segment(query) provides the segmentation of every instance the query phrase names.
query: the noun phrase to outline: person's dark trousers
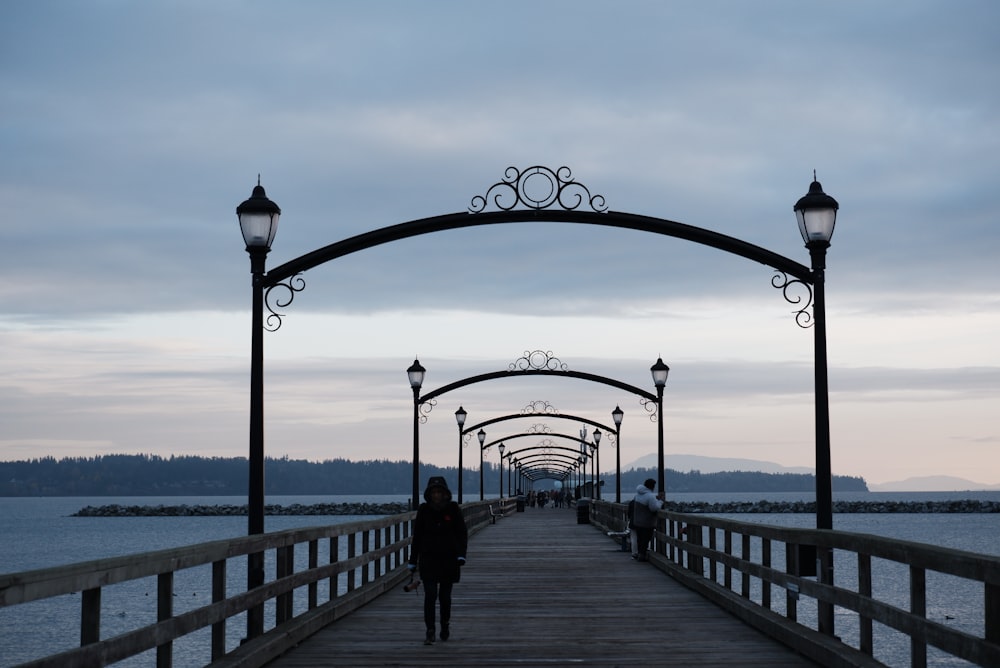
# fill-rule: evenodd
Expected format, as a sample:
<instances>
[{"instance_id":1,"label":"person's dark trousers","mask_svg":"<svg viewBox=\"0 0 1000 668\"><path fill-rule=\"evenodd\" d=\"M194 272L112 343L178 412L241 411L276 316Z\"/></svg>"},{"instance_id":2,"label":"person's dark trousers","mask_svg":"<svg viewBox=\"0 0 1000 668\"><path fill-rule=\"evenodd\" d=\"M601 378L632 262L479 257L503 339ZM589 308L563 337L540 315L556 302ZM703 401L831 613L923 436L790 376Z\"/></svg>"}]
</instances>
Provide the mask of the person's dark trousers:
<instances>
[{"instance_id":1,"label":"person's dark trousers","mask_svg":"<svg viewBox=\"0 0 1000 668\"><path fill-rule=\"evenodd\" d=\"M423 584L425 588L424 609L424 616L425 626L428 631L433 632L435 628L435 611L436 605L440 600L440 619L443 629L450 621L453 583L441 583L424 579Z\"/></svg>"},{"instance_id":2,"label":"person's dark trousers","mask_svg":"<svg viewBox=\"0 0 1000 668\"><path fill-rule=\"evenodd\" d=\"M654 527L635 527L637 535L638 551L638 558L644 561L648 559L648 549L652 539L654 531Z\"/></svg>"}]
</instances>

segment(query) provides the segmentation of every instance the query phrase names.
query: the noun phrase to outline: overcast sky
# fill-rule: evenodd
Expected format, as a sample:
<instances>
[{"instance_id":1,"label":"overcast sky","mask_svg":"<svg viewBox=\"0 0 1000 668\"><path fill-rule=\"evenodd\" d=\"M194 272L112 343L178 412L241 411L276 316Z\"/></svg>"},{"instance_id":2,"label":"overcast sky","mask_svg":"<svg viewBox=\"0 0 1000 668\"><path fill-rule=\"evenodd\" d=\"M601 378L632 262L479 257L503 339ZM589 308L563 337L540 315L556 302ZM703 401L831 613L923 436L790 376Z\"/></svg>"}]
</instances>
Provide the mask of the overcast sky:
<instances>
[{"instance_id":1,"label":"overcast sky","mask_svg":"<svg viewBox=\"0 0 1000 668\"><path fill-rule=\"evenodd\" d=\"M1000 387L997 184L1000 167L1000 6L995 2L522 2L165 2L9 0L0 27L0 244L0 458L136 453L247 456L251 274L234 210L260 179L283 213L268 267L366 231L428 216L464 211L511 167L563 166L612 210L661 217L731 235L808 265L791 206L807 191L813 172L842 207L828 257L827 300L833 472L877 483L940 474L1000 485ZM426 392L468 376L506 368L527 351L548 351L573 370L603 375L654 391L648 369L660 354L671 368L664 408L666 452L813 466L813 330L799 328L768 267L690 242L635 231L538 223L441 232L360 252L308 271L279 331L265 334L267 455L313 459L410 459L412 396L404 371L417 355L427 369ZM556 411L607 423L616 404L625 411L620 445L623 465L656 451L656 426L634 395L594 383L531 378L485 383L442 396L421 429L422 460L457 465L456 408L465 406L469 425L543 401ZM491 428L490 440L530 429L578 433L577 422L534 419ZM613 471L614 448L605 443L600 468ZM475 443L462 453L469 469L479 467Z\"/></svg>"}]
</instances>

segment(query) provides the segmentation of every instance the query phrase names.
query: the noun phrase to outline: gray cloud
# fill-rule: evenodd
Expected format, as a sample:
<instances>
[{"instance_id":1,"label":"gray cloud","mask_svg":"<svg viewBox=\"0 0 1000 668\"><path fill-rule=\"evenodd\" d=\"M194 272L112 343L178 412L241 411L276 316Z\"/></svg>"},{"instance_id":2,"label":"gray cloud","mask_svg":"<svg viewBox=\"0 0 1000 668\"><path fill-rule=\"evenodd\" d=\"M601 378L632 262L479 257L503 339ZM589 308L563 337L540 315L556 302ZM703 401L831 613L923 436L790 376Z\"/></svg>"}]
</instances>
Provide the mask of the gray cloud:
<instances>
[{"instance_id":1,"label":"gray cloud","mask_svg":"<svg viewBox=\"0 0 1000 668\"><path fill-rule=\"evenodd\" d=\"M171 2L83 5L20 1L8 7L0 31L0 196L6 216L0 239L7 253L0 269L0 332L15 360L37 354L41 367L77 344L81 361L99 368L108 345L134 353L55 391L32 377L11 379L3 422L23 441L137 442L132 430L162 419L142 392L120 397L114 386L151 387L149 399L185 413L184 387L236 397L175 440L195 443L199 427L220 449L241 441L242 404L244 357L179 351L146 330L130 340L76 342L77 335L127 320L176 316L162 336L191 336L191 351L215 336L198 328L220 312L241 323L249 305L249 270L233 211L260 178L284 214L269 266L356 234L426 216L464 210L511 166L563 165L615 210L664 217L735 236L807 264L791 210L816 171L842 208L828 263L834 401L894 401L909 388L915 404L987 396L995 385L996 357L974 359L1000 301L993 276L1000 243L993 201L1000 149L994 3L807 6L789 1L687 7L660 2L513 4L503 9L464 3L291 3ZM582 226L520 225L439 233L366 251L311 270L290 314L345 314L358 318L400 314L384 355L410 357L417 338L439 361L468 355L475 322L435 337L413 330L413 318L450 310L536 319L500 333L517 349L566 334L552 319L599 318L622 321L618 340L572 330L567 343L589 347L589 360L620 370L620 351L648 346L646 330L672 316L660 350L677 362L679 397L693 414L718 414L713 402L810 401L808 339L784 331L795 327L766 267L666 237ZM337 402L353 406L358 398L406 418L406 408L379 396L391 383L371 376L373 351L332 346L321 355L370 360L349 369L312 361L275 372L274 384L308 407L313 401L295 392L295 378L312 388L318 374L349 375ZM316 413L278 400L274 428L321 442ZM82 415L76 429L40 429L46 414ZM177 356L169 373L143 363L146 355ZM968 443L996 437L991 426L953 436ZM387 429L395 417L337 418ZM758 319L782 320L780 334L758 334ZM732 314L707 318L704 350L694 329L708 311ZM268 346L305 335L291 326ZM955 333L932 337L928 317ZM26 345L25 329L54 347ZM351 332L333 332L330 341L359 341Z\"/></svg>"}]
</instances>

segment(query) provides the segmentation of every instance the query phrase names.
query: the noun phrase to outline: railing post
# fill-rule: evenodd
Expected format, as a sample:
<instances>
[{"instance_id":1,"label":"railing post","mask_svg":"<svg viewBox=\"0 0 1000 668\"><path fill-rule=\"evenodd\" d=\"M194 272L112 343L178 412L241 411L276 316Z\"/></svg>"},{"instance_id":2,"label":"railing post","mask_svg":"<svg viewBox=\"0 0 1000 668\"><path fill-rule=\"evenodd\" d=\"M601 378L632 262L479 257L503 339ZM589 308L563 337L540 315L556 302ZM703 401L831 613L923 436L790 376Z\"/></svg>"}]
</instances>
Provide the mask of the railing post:
<instances>
[{"instance_id":1,"label":"railing post","mask_svg":"<svg viewBox=\"0 0 1000 668\"><path fill-rule=\"evenodd\" d=\"M331 564L335 563L339 561L339 536L332 536L329 540L329 560ZM339 596L339 574L334 573L329 579L329 598L331 602Z\"/></svg>"},{"instance_id":2,"label":"railing post","mask_svg":"<svg viewBox=\"0 0 1000 668\"><path fill-rule=\"evenodd\" d=\"M871 555L858 553L858 594L871 598L872 593ZM859 649L869 655L873 655L873 623L871 617L861 613L859 621Z\"/></svg>"},{"instance_id":3,"label":"railing post","mask_svg":"<svg viewBox=\"0 0 1000 668\"><path fill-rule=\"evenodd\" d=\"M769 610L771 609L771 584L770 580L761 579L761 606ZM772 556L771 549L772 545L771 540L767 538L762 538L762 551L761 562L764 567L770 570Z\"/></svg>"},{"instance_id":4,"label":"railing post","mask_svg":"<svg viewBox=\"0 0 1000 668\"><path fill-rule=\"evenodd\" d=\"M371 539L369 530L364 530L361 535L362 537L362 547L361 554L368 554L371 549ZM367 564L363 566L362 575L362 585L368 584L371 578L370 575L370 568Z\"/></svg>"},{"instance_id":5,"label":"railing post","mask_svg":"<svg viewBox=\"0 0 1000 668\"><path fill-rule=\"evenodd\" d=\"M729 529L724 529L724 540L723 553L732 556L732 531ZM732 567L727 563L723 565L724 581L724 585L727 590L732 590Z\"/></svg>"},{"instance_id":6,"label":"railing post","mask_svg":"<svg viewBox=\"0 0 1000 668\"><path fill-rule=\"evenodd\" d=\"M227 561L223 559L212 563L212 603L218 603L226 600L226 579ZM211 630L211 657L213 661L222 658L226 652L226 620L224 619L213 624Z\"/></svg>"},{"instance_id":7,"label":"railing post","mask_svg":"<svg viewBox=\"0 0 1000 668\"><path fill-rule=\"evenodd\" d=\"M986 640L996 644L1000 645L1000 583L994 582L986 582L984 596Z\"/></svg>"},{"instance_id":8,"label":"railing post","mask_svg":"<svg viewBox=\"0 0 1000 668\"><path fill-rule=\"evenodd\" d=\"M289 545L278 548L276 552L276 579L280 579L288 576L292 574L294 570L294 545ZM287 592L282 594L278 595L276 602L276 623L279 625L291 619L293 608L292 602L293 592Z\"/></svg>"},{"instance_id":9,"label":"railing post","mask_svg":"<svg viewBox=\"0 0 1000 668\"><path fill-rule=\"evenodd\" d=\"M714 556L714 554L717 549L717 528L710 526L708 527L709 535L709 547ZM718 560L712 556L709 560L710 574L710 578L713 583L717 583L718 571Z\"/></svg>"},{"instance_id":10,"label":"railing post","mask_svg":"<svg viewBox=\"0 0 1000 668\"><path fill-rule=\"evenodd\" d=\"M920 617L926 618L926 571L922 568L910 566L910 613ZM925 641L916 634L911 634L911 668L927 668L927 646Z\"/></svg>"},{"instance_id":11,"label":"railing post","mask_svg":"<svg viewBox=\"0 0 1000 668\"><path fill-rule=\"evenodd\" d=\"M307 606L310 611L318 606L318 581L314 581L309 583L307 590ZM308 569L314 569L318 567L318 540L309 540L308 547Z\"/></svg>"},{"instance_id":12,"label":"railing post","mask_svg":"<svg viewBox=\"0 0 1000 668\"><path fill-rule=\"evenodd\" d=\"M174 572L160 573L157 577L157 620L161 622L169 620L173 616ZM171 668L173 663L172 656L172 641L168 641L156 647L156 662L157 668Z\"/></svg>"},{"instance_id":13,"label":"railing post","mask_svg":"<svg viewBox=\"0 0 1000 668\"><path fill-rule=\"evenodd\" d=\"M81 598L81 619L80 642L81 646L98 642L100 638L101 596L102 591L100 587L84 591Z\"/></svg>"},{"instance_id":14,"label":"railing post","mask_svg":"<svg viewBox=\"0 0 1000 668\"><path fill-rule=\"evenodd\" d=\"M751 536L746 533L741 534L742 559L747 563L751 562ZM741 577L741 593L742 597L749 600L751 598L750 591L750 574L746 570L742 570Z\"/></svg>"},{"instance_id":15,"label":"railing post","mask_svg":"<svg viewBox=\"0 0 1000 668\"><path fill-rule=\"evenodd\" d=\"M793 543L785 543L786 567L786 574L799 576L800 572L799 560L801 553L799 544ZM790 621L797 622L797 603L799 594L798 585L796 584L794 589L790 586L786 588L786 618Z\"/></svg>"},{"instance_id":16,"label":"railing post","mask_svg":"<svg viewBox=\"0 0 1000 668\"><path fill-rule=\"evenodd\" d=\"M351 533L348 537L348 548L347 559L349 560L356 556L357 550L357 533ZM356 568L353 568L348 571L346 587L348 593L352 591L356 588Z\"/></svg>"}]
</instances>

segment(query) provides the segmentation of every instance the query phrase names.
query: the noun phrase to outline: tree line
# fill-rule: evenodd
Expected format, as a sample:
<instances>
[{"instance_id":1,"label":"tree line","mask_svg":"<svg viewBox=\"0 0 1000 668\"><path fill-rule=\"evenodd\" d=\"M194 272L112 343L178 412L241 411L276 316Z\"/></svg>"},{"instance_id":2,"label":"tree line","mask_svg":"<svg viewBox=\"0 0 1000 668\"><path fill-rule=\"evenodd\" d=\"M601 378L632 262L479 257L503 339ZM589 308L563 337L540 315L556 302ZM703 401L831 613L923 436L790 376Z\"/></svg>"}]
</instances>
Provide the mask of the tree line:
<instances>
[{"instance_id":1,"label":"tree line","mask_svg":"<svg viewBox=\"0 0 1000 668\"><path fill-rule=\"evenodd\" d=\"M49 457L0 463L0 496L238 496L248 494L248 460L244 457L163 456L144 454L57 458ZM409 461L331 459L318 462L283 457L265 459L265 494L270 495L330 495L407 494L412 490L412 467ZM815 490L814 476L810 474L772 473L737 471L716 473L682 472L666 469L665 474L666 493L810 492ZM623 470L621 485L623 496L631 496L635 488L647 478L657 478L655 468ZM431 476L444 476L454 491L457 487L457 468L421 464L421 486ZM495 496L501 491L497 465L484 461L483 476L486 496ZM861 477L833 476L833 491L867 491L867 485ZM463 491L467 498L479 495L480 472L477 468L463 471ZM606 471L602 476L605 499L615 485L615 473ZM552 488L553 481L539 481L535 488ZM502 482L503 494L507 493L507 471Z\"/></svg>"}]
</instances>

